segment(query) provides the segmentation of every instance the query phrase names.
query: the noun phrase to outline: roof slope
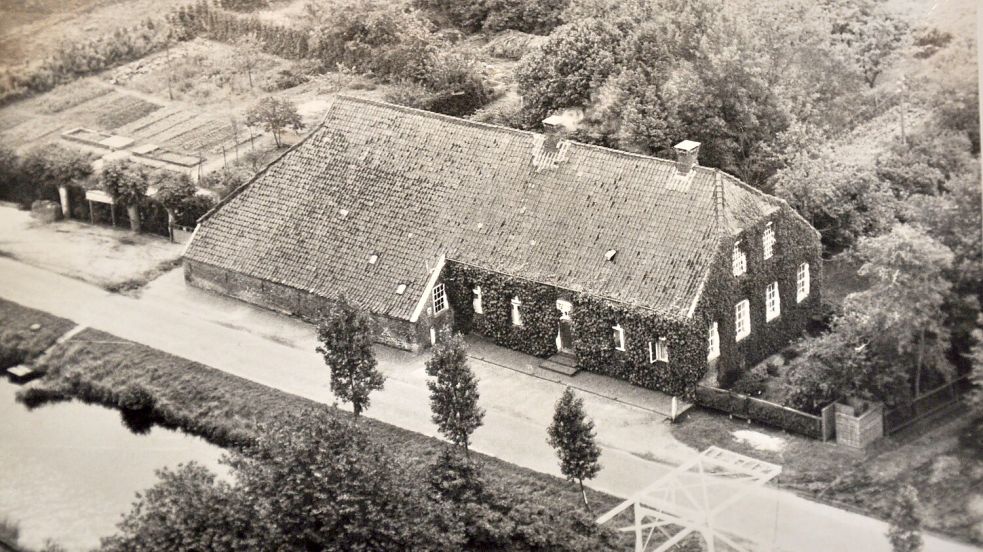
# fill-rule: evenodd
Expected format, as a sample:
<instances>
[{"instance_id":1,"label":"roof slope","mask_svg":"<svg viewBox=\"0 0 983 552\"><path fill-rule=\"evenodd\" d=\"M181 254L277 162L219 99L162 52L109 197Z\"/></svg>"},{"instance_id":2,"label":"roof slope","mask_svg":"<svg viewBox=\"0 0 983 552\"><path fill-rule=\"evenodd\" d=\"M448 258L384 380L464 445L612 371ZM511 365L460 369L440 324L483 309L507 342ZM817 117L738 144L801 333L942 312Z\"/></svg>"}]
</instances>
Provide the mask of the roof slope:
<instances>
[{"instance_id":1,"label":"roof slope","mask_svg":"<svg viewBox=\"0 0 983 552\"><path fill-rule=\"evenodd\" d=\"M544 148L544 136L361 99L337 97L322 123L308 138L271 165L203 221L186 254L188 258L329 297L343 294L370 311L406 319L411 315L437 258L443 253L447 259L642 306L669 314L685 315L698 293L721 238L778 207L772 199L712 170L699 167L680 177L674 162L561 140L558 149ZM613 262L605 260L605 251L618 250ZM399 283L408 286L403 295L395 293ZM374 265L367 262L371 254L380 256Z\"/></svg>"}]
</instances>

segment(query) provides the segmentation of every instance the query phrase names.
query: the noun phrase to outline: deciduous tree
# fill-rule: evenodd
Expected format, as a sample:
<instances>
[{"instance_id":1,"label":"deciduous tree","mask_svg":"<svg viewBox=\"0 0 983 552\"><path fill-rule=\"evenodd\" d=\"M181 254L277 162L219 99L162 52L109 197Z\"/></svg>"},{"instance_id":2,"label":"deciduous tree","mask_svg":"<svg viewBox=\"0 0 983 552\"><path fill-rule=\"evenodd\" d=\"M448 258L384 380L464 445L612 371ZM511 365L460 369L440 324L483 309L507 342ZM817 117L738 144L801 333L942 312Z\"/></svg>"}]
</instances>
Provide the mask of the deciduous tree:
<instances>
[{"instance_id":1,"label":"deciduous tree","mask_svg":"<svg viewBox=\"0 0 983 552\"><path fill-rule=\"evenodd\" d=\"M356 418L370 405L369 393L383 388L386 377L378 371L373 349L375 330L375 323L369 314L357 308L346 300L342 298L331 305L322 315L318 327L318 337L320 344L316 349L321 354L330 370L330 385L332 393L341 401L351 403Z\"/></svg>"},{"instance_id":2,"label":"deciduous tree","mask_svg":"<svg viewBox=\"0 0 983 552\"><path fill-rule=\"evenodd\" d=\"M182 210L197 193L197 188L187 174L161 169L151 174L151 179L157 190L155 198L167 210L169 232L173 235L173 228L176 223L178 211Z\"/></svg>"},{"instance_id":3,"label":"deciduous tree","mask_svg":"<svg viewBox=\"0 0 983 552\"><path fill-rule=\"evenodd\" d=\"M145 200L149 184L150 177L146 168L142 165L123 159L106 164L101 171L99 178L101 188L117 202L126 207L132 231L139 232L141 224L139 210L141 203Z\"/></svg>"},{"instance_id":4,"label":"deciduous tree","mask_svg":"<svg viewBox=\"0 0 983 552\"><path fill-rule=\"evenodd\" d=\"M484 410L478 406L478 381L468 365L467 346L462 335L443 332L439 341L434 345L432 357L426 361L426 374L432 378L427 383L430 393L432 419L442 434L449 440L464 449L465 453L469 455L470 435L483 424Z\"/></svg>"},{"instance_id":5,"label":"deciduous tree","mask_svg":"<svg viewBox=\"0 0 983 552\"><path fill-rule=\"evenodd\" d=\"M859 314L857 325L865 332L874 351L891 364L907 371L915 397L920 395L924 372L931 368L944 377L951 377L952 371L946 357L949 346L950 333L945 324L944 304L952 287L944 275L954 262L951 250L928 235L923 229L906 225L896 225L889 234L861 240L856 254L865 261L858 274L873 279L869 290L849 295L844 302L844 310Z\"/></svg>"},{"instance_id":6,"label":"deciduous tree","mask_svg":"<svg viewBox=\"0 0 983 552\"><path fill-rule=\"evenodd\" d=\"M297 131L303 130L304 125L296 106L290 100L268 97L263 99L246 113L246 124L250 126L259 126L273 135L277 148L282 147L281 135L284 130L288 128Z\"/></svg>"},{"instance_id":7,"label":"deciduous tree","mask_svg":"<svg viewBox=\"0 0 983 552\"><path fill-rule=\"evenodd\" d=\"M250 34L245 34L235 41L233 53L233 59L235 67L240 71L246 73L251 91L253 88L253 79L252 75L253 71L259 63L261 58L261 45L254 35Z\"/></svg>"},{"instance_id":8,"label":"deciduous tree","mask_svg":"<svg viewBox=\"0 0 983 552\"><path fill-rule=\"evenodd\" d=\"M570 481L576 481L579 485L585 507L592 516L592 511L588 502L583 482L596 476L602 466L599 464L600 450L595 441L594 423L585 413L582 399L574 395L572 389L568 387L556 403L552 422L547 431L549 444L555 449L560 461L561 473Z\"/></svg>"}]
</instances>

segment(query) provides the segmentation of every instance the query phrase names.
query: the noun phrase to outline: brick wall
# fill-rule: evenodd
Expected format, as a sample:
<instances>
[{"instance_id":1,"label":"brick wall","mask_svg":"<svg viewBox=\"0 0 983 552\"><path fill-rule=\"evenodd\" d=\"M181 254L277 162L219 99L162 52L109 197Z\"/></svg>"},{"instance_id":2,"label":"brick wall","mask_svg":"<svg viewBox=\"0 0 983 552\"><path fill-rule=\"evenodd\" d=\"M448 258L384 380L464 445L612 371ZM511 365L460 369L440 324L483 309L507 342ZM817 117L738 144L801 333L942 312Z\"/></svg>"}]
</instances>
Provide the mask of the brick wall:
<instances>
[{"instance_id":1,"label":"brick wall","mask_svg":"<svg viewBox=\"0 0 983 552\"><path fill-rule=\"evenodd\" d=\"M883 435L883 405L875 405L859 416L855 416L855 409L851 406L836 403L835 407L836 427L836 442L855 448L865 448Z\"/></svg>"},{"instance_id":2,"label":"brick wall","mask_svg":"<svg viewBox=\"0 0 983 552\"><path fill-rule=\"evenodd\" d=\"M314 295L304 291L263 280L232 271L185 259L184 266L185 281L190 285L236 298L261 307L298 317L306 321L315 323L318 314L328 303L330 299ZM429 345L429 329L431 321L429 315L422 317L416 324L382 315L373 315L378 327L377 342L390 346L406 350L416 351Z\"/></svg>"}]
</instances>

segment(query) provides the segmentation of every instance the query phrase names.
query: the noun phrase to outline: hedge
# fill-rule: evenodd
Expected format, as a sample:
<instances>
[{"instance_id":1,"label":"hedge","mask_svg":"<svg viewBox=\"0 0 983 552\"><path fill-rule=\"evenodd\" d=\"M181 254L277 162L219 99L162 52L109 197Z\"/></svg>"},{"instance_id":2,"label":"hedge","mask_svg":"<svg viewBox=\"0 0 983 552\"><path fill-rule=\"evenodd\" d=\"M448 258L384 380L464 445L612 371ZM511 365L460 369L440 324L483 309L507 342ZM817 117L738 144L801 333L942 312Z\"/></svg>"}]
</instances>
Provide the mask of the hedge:
<instances>
[{"instance_id":1,"label":"hedge","mask_svg":"<svg viewBox=\"0 0 983 552\"><path fill-rule=\"evenodd\" d=\"M697 404L761 423L790 431L816 439L822 439L824 435L822 418L793 409L730 391L701 385L696 388L695 396Z\"/></svg>"}]
</instances>

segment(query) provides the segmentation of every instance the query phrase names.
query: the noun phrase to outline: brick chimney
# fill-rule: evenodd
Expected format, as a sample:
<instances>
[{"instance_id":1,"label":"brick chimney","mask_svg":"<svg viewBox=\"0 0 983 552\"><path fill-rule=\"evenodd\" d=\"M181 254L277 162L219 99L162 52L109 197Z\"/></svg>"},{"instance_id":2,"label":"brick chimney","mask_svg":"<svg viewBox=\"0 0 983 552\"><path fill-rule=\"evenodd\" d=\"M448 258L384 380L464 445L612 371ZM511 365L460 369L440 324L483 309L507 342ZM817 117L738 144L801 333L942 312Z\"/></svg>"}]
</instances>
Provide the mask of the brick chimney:
<instances>
[{"instance_id":1,"label":"brick chimney","mask_svg":"<svg viewBox=\"0 0 983 552\"><path fill-rule=\"evenodd\" d=\"M545 141L542 149L547 152L555 151L560 140L565 136L568 131L564 118L559 115L551 115L542 121L542 125L544 129Z\"/></svg>"},{"instance_id":2,"label":"brick chimney","mask_svg":"<svg viewBox=\"0 0 983 552\"><path fill-rule=\"evenodd\" d=\"M697 164L700 146L700 142L685 140L673 146L676 153L676 164L677 170L680 174L685 175Z\"/></svg>"}]
</instances>

